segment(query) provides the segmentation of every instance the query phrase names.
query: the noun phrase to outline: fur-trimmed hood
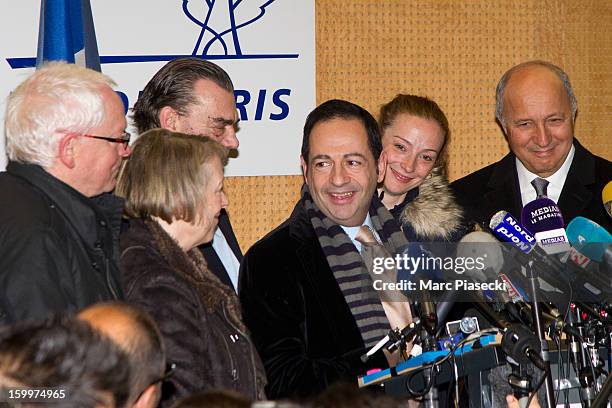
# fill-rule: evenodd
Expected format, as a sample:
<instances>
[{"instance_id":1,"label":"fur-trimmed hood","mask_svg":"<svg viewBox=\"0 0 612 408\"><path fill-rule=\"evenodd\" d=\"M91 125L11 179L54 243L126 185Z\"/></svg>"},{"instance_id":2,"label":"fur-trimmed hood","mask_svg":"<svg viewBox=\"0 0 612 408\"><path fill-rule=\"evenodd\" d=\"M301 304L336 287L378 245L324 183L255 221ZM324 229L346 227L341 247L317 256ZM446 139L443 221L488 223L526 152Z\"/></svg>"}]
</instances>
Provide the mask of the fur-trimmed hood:
<instances>
[{"instance_id":1,"label":"fur-trimmed hood","mask_svg":"<svg viewBox=\"0 0 612 408\"><path fill-rule=\"evenodd\" d=\"M407 224L411 225L418 237L427 240L448 240L462 229L463 215L463 210L456 201L455 197L450 187L442 166L436 166L419 187L419 192L417 197L405 206L400 216L400 221L403 225Z\"/></svg>"}]
</instances>

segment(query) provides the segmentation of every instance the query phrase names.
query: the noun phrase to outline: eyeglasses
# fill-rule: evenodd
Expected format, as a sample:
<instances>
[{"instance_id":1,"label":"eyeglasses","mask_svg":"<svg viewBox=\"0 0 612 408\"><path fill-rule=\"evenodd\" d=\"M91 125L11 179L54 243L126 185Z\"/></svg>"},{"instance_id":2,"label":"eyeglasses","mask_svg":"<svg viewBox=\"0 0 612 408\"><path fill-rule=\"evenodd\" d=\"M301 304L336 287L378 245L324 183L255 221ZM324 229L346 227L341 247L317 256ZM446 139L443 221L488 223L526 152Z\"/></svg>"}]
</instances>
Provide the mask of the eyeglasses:
<instances>
[{"instance_id":1,"label":"eyeglasses","mask_svg":"<svg viewBox=\"0 0 612 408\"><path fill-rule=\"evenodd\" d=\"M166 363L166 368L163 375L158 379L152 382L153 383L161 382L165 381L173 375L176 368L176 363Z\"/></svg>"},{"instance_id":2,"label":"eyeglasses","mask_svg":"<svg viewBox=\"0 0 612 408\"><path fill-rule=\"evenodd\" d=\"M131 139L131 134L127 132L123 132L120 136L119 138L108 137L89 134L81 134L81 136L94 139L98 139L107 141L113 143L121 143L124 149L127 149L129 145L130 137Z\"/></svg>"}]
</instances>

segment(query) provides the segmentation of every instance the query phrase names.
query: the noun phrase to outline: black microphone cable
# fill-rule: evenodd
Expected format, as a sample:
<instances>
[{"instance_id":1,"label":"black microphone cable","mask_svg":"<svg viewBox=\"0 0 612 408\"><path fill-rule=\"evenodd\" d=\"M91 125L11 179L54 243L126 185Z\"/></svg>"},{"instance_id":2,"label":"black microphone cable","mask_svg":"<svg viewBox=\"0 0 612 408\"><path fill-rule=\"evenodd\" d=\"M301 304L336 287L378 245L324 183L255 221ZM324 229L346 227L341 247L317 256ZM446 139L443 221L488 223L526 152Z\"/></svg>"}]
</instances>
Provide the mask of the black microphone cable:
<instances>
[{"instance_id":1,"label":"black microphone cable","mask_svg":"<svg viewBox=\"0 0 612 408\"><path fill-rule=\"evenodd\" d=\"M547 375L549 375L549 374L546 369L539 382L529 397L527 401L526 407L530 407L531 402L533 399L537 394L544 383L546 379ZM555 407L556 405L556 400L555 398L554 405Z\"/></svg>"}]
</instances>

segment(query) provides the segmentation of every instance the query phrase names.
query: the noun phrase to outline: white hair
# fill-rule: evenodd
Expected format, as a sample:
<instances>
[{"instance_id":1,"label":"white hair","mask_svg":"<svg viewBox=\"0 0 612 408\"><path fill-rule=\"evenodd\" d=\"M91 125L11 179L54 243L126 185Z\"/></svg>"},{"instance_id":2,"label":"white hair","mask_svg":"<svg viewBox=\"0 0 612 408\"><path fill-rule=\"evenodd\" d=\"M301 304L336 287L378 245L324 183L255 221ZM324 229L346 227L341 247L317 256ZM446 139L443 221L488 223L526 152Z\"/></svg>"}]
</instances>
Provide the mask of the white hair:
<instances>
[{"instance_id":1,"label":"white hair","mask_svg":"<svg viewBox=\"0 0 612 408\"><path fill-rule=\"evenodd\" d=\"M58 153L58 144L64 133L84 133L102 124L105 113L101 88L105 86L111 87L115 85L114 81L101 73L79 66L62 62L50 62L38 69L15 89L8 97L5 118L6 150L9 160L25 163L36 164L46 168L51 166Z\"/></svg>"}]
</instances>

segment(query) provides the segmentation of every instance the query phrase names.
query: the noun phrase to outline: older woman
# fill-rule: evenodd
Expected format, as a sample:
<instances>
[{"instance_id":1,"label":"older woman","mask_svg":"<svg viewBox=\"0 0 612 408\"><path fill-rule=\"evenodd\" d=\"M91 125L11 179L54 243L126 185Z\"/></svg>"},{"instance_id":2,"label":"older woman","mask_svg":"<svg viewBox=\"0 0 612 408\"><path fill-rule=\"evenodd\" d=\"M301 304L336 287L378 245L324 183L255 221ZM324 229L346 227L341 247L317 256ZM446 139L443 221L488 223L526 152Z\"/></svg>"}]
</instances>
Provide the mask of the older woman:
<instances>
[{"instance_id":1,"label":"older woman","mask_svg":"<svg viewBox=\"0 0 612 408\"><path fill-rule=\"evenodd\" d=\"M382 133L383 152L381 157L386 158L386 170L384 179L379 188L379 194L384 205L402 225L404 231L409 240L444 241L453 241L458 239L462 233L462 210L456 203L448 184L445 167L446 163L444 149L448 142L449 134L448 122L444 114L436 103L428 98L412 95L399 94L391 101L381 107L379 121Z\"/></svg>"},{"instance_id":2,"label":"older woman","mask_svg":"<svg viewBox=\"0 0 612 408\"><path fill-rule=\"evenodd\" d=\"M253 399L264 399L265 376L259 358L243 323L238 299L234 291L225 285L209 270L201 253L196 247L212 240L220 211L229 204L223 189L223 167L226 162L226 151L220 144L206 137L185 135L160 129L154 129L141 135L133 147L133 153L122 172L116 193L126 199L125 212L130 219L130 227L121 238L121 260L126 298L147 310L158 323L166 346L168 361L176 364L176 369L169 381L175 386L172 401L195 392L213 389L229 389L237 391Z\"/></svg>"}]
</instances>

